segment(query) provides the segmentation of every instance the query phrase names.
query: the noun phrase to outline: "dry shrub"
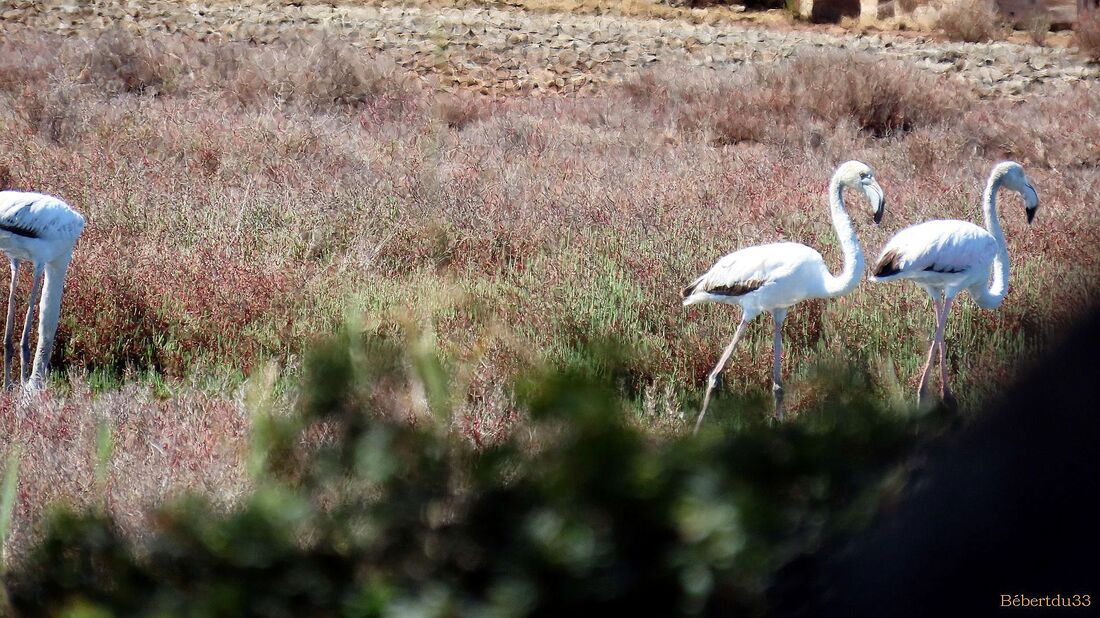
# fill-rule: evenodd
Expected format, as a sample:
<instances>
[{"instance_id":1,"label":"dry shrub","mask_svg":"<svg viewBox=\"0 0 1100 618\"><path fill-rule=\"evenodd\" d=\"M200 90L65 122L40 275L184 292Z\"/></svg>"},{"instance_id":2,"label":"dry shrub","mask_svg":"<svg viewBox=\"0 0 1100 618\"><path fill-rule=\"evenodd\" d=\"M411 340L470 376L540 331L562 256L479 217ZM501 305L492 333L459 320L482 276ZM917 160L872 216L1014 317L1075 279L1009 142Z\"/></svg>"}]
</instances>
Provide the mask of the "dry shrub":
<instances>
[{"instance_id":1,"label":"dry shrub","mask_svg":"<svg viewBox=\"0 0 1100 618\"><path fill-rule=\"evenodd\" d=\"M106 370L118 376L131 369L160 369L167 364L158 352L160 337L167 332L167 325L155 307L149 305L140 288L139 275L128 268L119 268L124 263L119 252L107 252L97 247L80 246L80 260L74 260L67 280L62 317L59 327L52 366L59 368L72 366ZM79 321L65 316L83 316Z\"/></svg>"},{"instance_id":2,"label":"dry shrub","mask_svg":"<svg viewBox=\"0 0 1100 618\"><path fill-rule=\"evenodd\" d=\"M950 40L968 42L983 42L1001 39L1004 35L1004 27L999 13L993 0L955 0L941 9L936 25Z\"/></svg>"},{"instance_id":3,"label":"dry shrub","mask_svg":"<svg viewBox=\"0 0 1100 618\"><path fill-rule=\"evenodd\" d=\"M669 81L661 78L656 71L649 71L640 74L633 79L625 80L622 85L622 92L631 103L637 106L648 107L654 107L666 101L670 95ZM681 86L680 90L687 90Z\"/></svg>"},{"instance_id":4,"label":"dry shrub","mask_svg":"<svg viewBox=\"0 0 1100 618\"><path fill-rule=\"evenodd\" d=\"M1047 37L1050 31L1052 23L1051 18L1049 13L1045 11L1037 11L1028 17L1025 23L1027 31L1032 42L1036 45L1041 46L1045 45Z\"/></svg>"},{"instance_id":5,"label":"dry shrub","mask_svg":"<svg viewBox=\"0 0 1100 618\"><path fill-rule=\"evenodd\" d=\"M138 34L120 27L114 27L102 33L85 56L85 66L82 76L84 81L95 84L111 93L164 94L173 90L175 80L184 72L184 64L178 54L171 53L167 48L165 40L158 36Z\"/></svg>"},{"instance_id":6,"label":"dry shrub","mask_svg":"<svg viewBox=\"0 0 1100 618\"><path fill-rule=\"evenodd\" d=\"M215 82L214 86L226 92L230 98L245 105L265 105L276 99L314 111L337 111L352 108L365 108L388 112L399 112L409 108L417 93L414 83L388 57L371 55L336 36L325 34L309 40L301 40L283 47L273 45L263 49L257 49L237 44L228 44L215 49L204 65L220 74L210 76Z\"/></svg>"},{"instance_id":7,"label":"dry shrub","mask_svg":"<svg viewBox=\"0 0 1100 618\"><path fill-rule=\"evenodd\" d=\"M707 134L719 145L746 142L821 145L822 130L853 126L856 132L879 138L905 133L919 127L937 125L959 117L969 104L969 96L956 85L902 63L885 61L862 53L836 52L812 55L804 54L790 61L765 66L714 81L682 78L674 74L648 74L624 84L624 93L631 102L674 124L680 132Z\"/></svg>"},{"instance_id":8,"label":"dry shrub","mask_svg":"<svg viewBox=\"0 0 1100 618\"><path fill-rule=\"evenodd\" d=\"M677 73L659 70L645 72L623 82L621 94L632 106L645 110L658 121L673 124L678 131L685 134L704 133L726 118L727 105L733 106L728 93L744 86L733 77L717 82L688 79ZM736 143L745 133L732 128L728 138L718 135L715 140ZM752 113L755 120L755 108Z\"/></svg>"},{"instance_id":9,"label":"dry shrub","mask_svg":"<svg viewBox=\"0 0 1100 618\"><path fill-rule=\"evenodd\" d=\"M731 102L730 108L714 123L715 141L718 145L736 144L744 142L759 142L764 140L767 134L765 125L762 118L755 114L751 108L742 102Z\"/></svg>"},{"instance_id":10,"label":"dry shrub","mask_svg":"<svg viewBox=\"0 0 1100 618\"><path fill-rule=\"evenodd\" d=\"M20 41L0 43L0 91L18 89L21 85L46 82L65 54L76 49L80 59L79 81L109 95L127 94L189 96L210 93L249 107L268 107L273 103L285 103L317 113L355 109L375 110L390 115L413 107L412 101L421 94L413 81L388 58L359 49L344 38L324 32L313 36L261 46L232 42L205 43L185 38L151 33L142 35L117 26L104 32L90 45L80 41L53 42L64 51L59 52L41 44L43 38L28 40L24 50Z\"/></svg>"},{"instance_id":11,"label":"dry shrub","mask_svg":"<svg viewBox=\"0 0 1100 618\"><path fill-rule=\"evenodd\" d=\"M62 38L23 31L0 37L0 127L9 119L56 145L70 142L88 127L89 111L93 106L86 88L74 82L70 75L76 72L64 66L78 63L83 65L82 55L70 53L75 45Z\"/></svg>"},{"instance_id":12,"label":"dry shrub","mask_svg":"<svg viewBox=\"0 0 1100 618\"><path fill-rule=\"evenodd\" d=\"M246 107L269 109L274 105L284 105L322 113L345 111L365 112L368 122L387 121L418 109L424 93L416 81L387 56L359 49L342 37L327 32L261 46L235 42L204 42L184 37L153 33L141 34L115 26L91 41L22 34L0 39L0 94L8 94L31 128L59 144L72 134L73 119L62 113L75 100L131 94L144 95L169 95L175 98L212 96ZM473 120L478 112L472 104L461 112Z\"/></svg>"},{"instance_id":13,"label":"dry shrub","mask_svg":"<svg viewBox=\"0 0 1100 618\"><path fill-rule=\"evenodd\" d=\"M209 88L225 88L232 85L243 86L247 81L242 73L249 69L254 69L256 60L264 49L274 49L276 44L261 46L235 41L225 41L197 46L190 57L196 80ZM257 74L258 83L267 84L270 76ZM248 91L242 90L241 95Z\"/></svg>"},{"instance_id":14,"label":"dry shrub","mask_svg":"<svg viewBox=\"0 0 1100 618\"><path fill-rule=\"evenodd\" d=\"M270 269L232 253L229 248L206 245L187 248L124 248L124 242L89 230L79 244L80 260L74 261L67 284L65 300L67 314L88 316L80 324L64 319L58 333L58 363L120 375L130 370L152 370L168 376L182 376L198 355L248 370L263 351L270 329L278 329L295 294L290 277L294 272Z\"/></svg>"},{"instance_id":15,"label":"dry shrub","mask_svg":"<svg viewBox=\"0 0 1100 618\"><path fill-rule=\"evenodd\" d=\"M1090 85L1083 85L1058 97L1043 97L1026 108L1001 106L990 106L967 113L954 132L956 138L965 136L967 143L975 146L978 153L992 157L1013 159L1025 164L1046 167L1093 167L1100 164L1100 124L1095 121L1100 112L1100 89Z\"/></svg>"},{"instance_id":16,"label":"dry shrub","mask_svg":"<svg viewBox=\"0 0 1100 618\"><path fill-rule=\"evenodd\" d=\"M65 144L72 141L85 131L88 123L88 104L85 100L85 95L80 86L63 76L50 77L47 82L36 87L27 84L20 97L15 100L14 110L30 130L56 144Z\"/></svg>"},{"instance_id":17,"label":"dry shrub","mask_svg":"<svg viewBox=\"0 0 1100 618\"><path fill-rule=\"evenodd\" d=\"M43 35L33 36L26 32L13 34L6 33L0 40L0 93L5 92L15 95L21 95L24 87L29 84L44 83L55 70L59 62L59 52L61 48L61 41L53 37Z\"/></svg>"},{"instance_id":18,"label":"dry shrub","mask_svg":"<svg viewBox=\"0 0 1100 618\"><path fill-rule=\"evenodd\" d=\"M484 102L472 95L441 95L436 98L433 108L433 116L449 126L459 130L485 117L487 110Z\"/></svg>"},{"instance_id":19,"label":"dry shrub","mask_svg":"<svg viewBox=\"0 0 1100 618\"><path fill-rule=\"evenodd\" d=\"M925 73L900 63L886 62L866 55L837 52L815 55L802 55L792 61L757 69L744 85L737 84L722 94L725 104L715 126L719 141L761 140L762 135L790 132L796 128L804 129L809 119L834 125L849 120L861 131L879 138L907 132L919 126L936 124L957 116L965 95Z\"/></svg>"},{"instance_id":20,"label":"dry shrub","mask_svg":"<svg viewBox=\"0 0 1100 618\"><path fill-rule=\"evenodd\" d=\"M910 162L920 172L926 172L933 169L940 153L937 152L938 136L929 135L922 132L916 132L905 139L906 153Z\"/></svg>"},{"instance_id":21,"label":"dry shrub","mask_svg":"<svg viewBox=\"0 0 1100 618\"><path fill-rule=\"evenodd\" d=\"M316 109L337 106L353 106L361 104L390 91L392 83L397 79L395 67L391 62L375 61L361 51L344 42L325 37L315 43L292 49L287 65L291 65L294 52L302 53L302 59L288 68L290 73L280 86L287 98L295 98Z\"/></svg>"},{"instance_id":22,"label":"dry shrub","mask_svg":"<svg viewBox=\"0 0 1100 618\"><path fill-rule=\"evenodd\" d=\"M1087 11L1082 11L1074 28L1074 42L1080 51L1093 61L1100 61L1100 9Z\"/></svg>"}]
</instances>

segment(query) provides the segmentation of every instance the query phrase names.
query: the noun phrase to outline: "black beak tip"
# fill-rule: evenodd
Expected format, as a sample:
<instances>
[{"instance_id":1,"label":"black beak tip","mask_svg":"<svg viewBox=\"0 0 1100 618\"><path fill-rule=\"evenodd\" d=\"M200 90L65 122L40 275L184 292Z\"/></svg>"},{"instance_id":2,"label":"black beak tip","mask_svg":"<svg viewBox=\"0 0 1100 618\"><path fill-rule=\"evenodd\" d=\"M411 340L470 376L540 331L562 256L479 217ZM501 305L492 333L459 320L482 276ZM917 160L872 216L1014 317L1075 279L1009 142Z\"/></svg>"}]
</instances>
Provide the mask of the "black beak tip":
<instances>
[{"instance_id":1,"label":"black beak tip","mask_svg":"<svg viewBox=\"0 0 1100 618\"><path fill-rule=\"evenodd\" d=\"M1032 222L1036 213L1037 209L1026 209L1027 223L1030 225Z\"/></svg>"},{"instance_id":2,"label":"black beak tip","mask_svg":"<svg viewBox=\"0 0 1100 618\"><path fill-rule=\"evenodd\" d=\"M874 213L873 220L875 224L880 224L883 217L884 209L879 209Z\"/></svg>"}]
</instances>

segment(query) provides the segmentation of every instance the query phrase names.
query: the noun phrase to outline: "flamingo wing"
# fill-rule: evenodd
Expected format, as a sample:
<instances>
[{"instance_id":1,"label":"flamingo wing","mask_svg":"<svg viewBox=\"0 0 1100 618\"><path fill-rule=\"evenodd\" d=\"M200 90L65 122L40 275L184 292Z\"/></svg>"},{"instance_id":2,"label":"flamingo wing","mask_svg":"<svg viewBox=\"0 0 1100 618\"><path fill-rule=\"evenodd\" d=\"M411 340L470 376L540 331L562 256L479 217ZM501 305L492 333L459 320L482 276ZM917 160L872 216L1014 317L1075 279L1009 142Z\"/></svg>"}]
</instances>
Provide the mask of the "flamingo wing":
<instances>
[{"instance_id":1,"label":"flamingo wing","mask_svg":"<svg viewBox=\"0 0 1100 618\"><path fill-rule=\"evenodd\" d=\"M75 239L80 235L85 223L83 217L58 198L42 194L13 191L0 191L0 231L27 238L62 239Z\"/></svg>"},{"instance_id":2,"label":"flamingo wing","mask_svg":"<svg viewBox=\"0 0 1100 618\"><path fill-rule=\"evenodd\" d=\"M685 300L693 295L702 293L720 296L742 296L753 292L784 277L797 269L809 259L816 257L820 262L820 256L810 248L797 243L773 243L766 245L754 246L731 253L720 259L714 266L683 289L682 295Z\"/></svg>"},{"instance_id":3,"label":"flamingo wing","mask_svg":"<svg viewBox=\"0 0 1100 618\"><path fill-rule=\"evenodd\" d=\"M996 241L985 229L967 222L954 220L935 220L908 227L897 233L882 250L872 270L872 279L879 280L902 278L917 273L926 272L946 274L963 273L990 263L996 254Z\"/></svg>"}]
</instances>

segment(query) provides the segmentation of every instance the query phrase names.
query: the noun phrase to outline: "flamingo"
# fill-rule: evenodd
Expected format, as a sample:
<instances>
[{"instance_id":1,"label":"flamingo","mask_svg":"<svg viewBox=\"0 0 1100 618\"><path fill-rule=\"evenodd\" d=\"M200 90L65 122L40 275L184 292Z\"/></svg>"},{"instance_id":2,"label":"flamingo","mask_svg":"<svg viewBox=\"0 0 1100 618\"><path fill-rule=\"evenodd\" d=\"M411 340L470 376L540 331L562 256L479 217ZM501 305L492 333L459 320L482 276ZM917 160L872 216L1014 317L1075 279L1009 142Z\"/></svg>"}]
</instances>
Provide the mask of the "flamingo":
<instances>
[{"instance_id":1,"label":"flamingo","mask_svg":"<svg viewBox=\"0 0 1100 618\"><path fill-rule=\"evenodd\" d=\"M840 276L833 276L818 251L799 243L781 242L749 247L726 255L682 291L683 305L711 302L738 305L742 310L742 317L731 341L710 374L702 408L693 429L697 433L707 410L712 392L725 365L749 323L763 311L770 311L774 322L774 345L773 390L776 417L783 419L783 389L781 383L781 329L788 308L801 301L814 298L829 298L847 295L858 285L864 269L864 258L844 205L843 194L845 188L861 189L871 202L875 224L881 221L885 202L884 195L869 166L858 161L848 161L837 168L830 182L828 191L832 221L845 257Z\"/></svg>"},{"instance_id":2,"label":"flamingo","mask_svg":"<svg viewBox=\"0 0 1100 618\"><path fill-rule=\"evenodd\" d=\"M1032 222L1038 207L1038 196L1019 163L1005 160L994 167L987 182L983 196L984 229L972 223L959 220L932 220L905 228L892 237L883 248L874 268L871 280L877 282L908 278L924 289L932 299L936 318L936 327L918 388L918 402L925 399L929 374L938 348L941 371L941 393L943 402L954 409L956 401L948 385L946 350L944 339L946 320L955 296L966 289L980 308L994 309L1000 306L1008 290L1009 258L1005 238L999 222L996 207L996 194L1001 187L1019 193L1023 199L1028 225Z\"/></svg>"},{"instance_id":3,"label":"flamingo","mask_svg":"<svg viewBox=\"0 0 1100 618\"><path fill-rule=\"evenodd\" d=\"M29 261L33 267L32 287L21 339L21 382L26 390L37 390L43 387L58 323L64 281L75 244L85 225L84 217L57 197L34 193L15 191L0 191L0 248L9 258L11 266L11 281L5 327L4 356L4 389L12 388L11 369L13 353L13 331L17 278L22 262ZM31 372L29 339L34 316L34 306L43 287L39 309L39 332L33 367Z\"/></svg>"}]
</instances>

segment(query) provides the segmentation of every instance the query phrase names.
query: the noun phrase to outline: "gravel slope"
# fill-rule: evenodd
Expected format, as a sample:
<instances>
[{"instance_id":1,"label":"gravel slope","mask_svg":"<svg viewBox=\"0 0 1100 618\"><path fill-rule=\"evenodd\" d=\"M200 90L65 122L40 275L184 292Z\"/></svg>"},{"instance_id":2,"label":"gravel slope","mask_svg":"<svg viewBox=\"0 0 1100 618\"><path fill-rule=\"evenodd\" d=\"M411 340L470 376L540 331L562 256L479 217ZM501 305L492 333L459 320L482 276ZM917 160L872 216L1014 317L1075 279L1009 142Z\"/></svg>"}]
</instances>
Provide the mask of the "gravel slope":
<instances>
[{"instance_id":1,"label":"gravel slope","mask_svg":"<svg viewBox=\"0 0 1100 618\"><path fill-rule=\"evenodd\" d=\"M99 30L116 23L141 28L244 41L269 42L315 30L339 31L364 48L385 52L403 66L431 78L443 90L467 88L495 94L532 91L561 92L587 91L644 67L662 64L702 66L721 71L822 49L861 50L914 62L918 66L965 81L981 95L1020 97L1039 90L1060 89L1082 80L1100 80L1100 66L1087 64L1072 49L1044 48L1006 43L968 44L934 42L918 37L885 34L840 36L808 30L780 31L749 26L696 24L688 21L615 16L534 13L511 9L394 7L341 3L291 5L277 2L175 2L159 1L97 2L20 0L0 3L1 29L8 31L26 27L68 34Z\"/></svg>"}]
</instances>

